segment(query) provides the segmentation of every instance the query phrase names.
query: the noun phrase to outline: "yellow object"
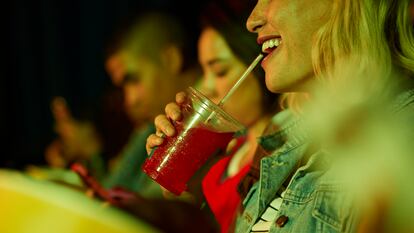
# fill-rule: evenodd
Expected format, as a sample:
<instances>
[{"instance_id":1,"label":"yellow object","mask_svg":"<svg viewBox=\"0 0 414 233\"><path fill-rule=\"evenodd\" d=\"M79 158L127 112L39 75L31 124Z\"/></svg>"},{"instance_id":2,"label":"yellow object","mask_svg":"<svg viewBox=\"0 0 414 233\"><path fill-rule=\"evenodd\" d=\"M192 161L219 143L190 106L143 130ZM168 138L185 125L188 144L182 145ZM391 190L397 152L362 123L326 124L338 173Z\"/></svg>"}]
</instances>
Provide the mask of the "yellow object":
<instances>
[{"instance_id":1,"label":"yellow object","mask_svg":"<svg viewBox=\"0 0 414 233\"><path fill-rule=\"evenodd\" d=\"M113 207L106 205L102 202L89 198L83 193L73 189L48 181L35 179L18 171L8 170L0 170L0 233L44 233L48 232L71 233L88 233L92 232L107 233L145 233L160 232L148 224Z\"/></svg>"}]
</instances>

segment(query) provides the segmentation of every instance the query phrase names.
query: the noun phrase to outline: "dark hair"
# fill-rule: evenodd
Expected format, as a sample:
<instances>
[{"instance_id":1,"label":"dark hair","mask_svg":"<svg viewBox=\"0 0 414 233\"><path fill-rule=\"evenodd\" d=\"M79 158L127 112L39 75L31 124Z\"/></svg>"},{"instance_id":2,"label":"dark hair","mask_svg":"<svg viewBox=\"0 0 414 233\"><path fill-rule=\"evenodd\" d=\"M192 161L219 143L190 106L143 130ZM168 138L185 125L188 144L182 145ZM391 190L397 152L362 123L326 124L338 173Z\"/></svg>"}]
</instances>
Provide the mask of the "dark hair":
<instances>
[{"instance_id":1,"label":"dark hair","mask_svg":"<svg viewBox=\"0 0 414 233\"><path fill-rule=\"evenodd\" d=\"M168 11L160 9L154 9L143 12L139 12L128 16L119 26L110 39L109 39L105 49L105 57L108 57L121 49L128 47L131 53L140 54L144 53L145 55L155 59L159 59L157 50L161 50L160 46L164 47L168 45L173 45L180 49L181 53L183 56L183 70L198 64L197 63L196 54L194 51L196 47L194 42L191 39L189 30L180 19ZM139 48L139 51L134 49L129 48Z\"/></svg>"},{"instance_id":2,"label":"dark hair","mask_svg":"<svg viewBox=\"0 0 414 233\"><path fill-rule=\"evenodd\" d=\"M250 13L254 6L254 1L246 0L227 0L221 1L217 0L209 1L201 13L200 18L201 28L211 27L218 31L222 35L232 51L244 64L249 65L258 55L261 51L257 43L255 34L248 32L245 23ZM271 93L267 88L265 83L264 72L261 67L256 67L253 72L257 78L259 78L260 87L263 94L263 111L267 113L272 113L278 110L278 94Z\"/></svg>"}]
</instances>

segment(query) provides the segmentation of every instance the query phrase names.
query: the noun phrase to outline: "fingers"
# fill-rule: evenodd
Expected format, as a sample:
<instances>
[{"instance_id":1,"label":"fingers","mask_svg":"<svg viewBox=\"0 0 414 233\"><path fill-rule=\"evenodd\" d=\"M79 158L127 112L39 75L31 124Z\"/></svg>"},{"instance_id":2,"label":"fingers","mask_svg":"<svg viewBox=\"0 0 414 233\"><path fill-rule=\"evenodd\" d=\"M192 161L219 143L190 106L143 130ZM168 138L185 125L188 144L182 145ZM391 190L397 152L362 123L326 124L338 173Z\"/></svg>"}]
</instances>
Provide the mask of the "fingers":
<instances>
[{"instance_id":1,"label":"fingers","mask_svg":"<svg viewBox=\"0 0 414 233\"><path fill-rule=\"evenodd\" d=\"M52 100L51 105L51 109L54 117L57 122L64 121L68 121L72 119L71 114L67 105L66 100L62 97L56 97Z\"/></svg>"},{"instance_id":2,"label":"fingers","mask_svg":"<svg viewBox=\"0 0 414 233\"><path fill-rule=\"evenodd\" d=\"M176 133L175 127L171 121L180 121L182 118L182 114L180 106L182 104L184 104L187 99L186 92L180 92L176 94L176 102L172 102L166 105L165 110L166 115L159 115L155 118L154 122L156 127L156 133L151 135L147 138L146 149L148 154L150 154L153 148L162 144L166 135L170 137L175 135Z\"/></svg>"},{"instance_id":3,"label":"fingers","mask_svg":"<svg viewBox=\"0 0 414 233\"><path fill-rule=\"evenodd\" d=\"M185 92L180 92L176 94L176 100L177 104L181 104L185 103L186 99L187 101L187 96Z\"/></svg>"},{"instance_id":4,"label":"fingers","mask_svg":"<svg viewBox=\"0 0 414 233\"><path fill-rule=\"evenodd\" d=\"M168 200L178 200L187 202L195 204L196 203L196 199L192 194L188 192L184 192L178 196L174 194L160 185L160 187L162 191L163 197Z\"/></svg>"},{"instance_id":5,"label":"fingers","mask_svg":"<svg viewBox=\"0 0 414 233\"><path fill-rule=\"evenodd\" d=\"M151 134L147 139L146 146L147 153L150 154L152 149L157 146L161 145L163 143L165 135L169 136L173 136L175 134L175 130L174 127L168 118L164 115L158 115L155 119L156 132L155 134Z\"/></svg>"},{"instance_id":6,"label":"fingers","mask_svg":"<svg viewBox=\"0 0 414 233\"><path fill-rule=\"evenodd\" d=\"M182 119L182 113L180 107L177 103L172 102L168 104L167 104L165 108L165 112L168 117L169 118L174 121L178 121Z\"/></svg>"},{"instance_id":7,"label":"fingers","mask_svg":"<svg viewBox=\"0 0 414 233\"><path fill-rule=\"evenodd\" d=\"M155 119L155 124L157 131L157 132L161 133L161 132L168 136L174 136L176 132L174 127L170 120L164 115L158 115Z\"/></svg>"},{"instance_id":8,"label":"fingers","mask_svg":"<svg viewBox=\"0 0 414 233\"><path fill-rule=\"evenodd\" d=\"M176 102L171 102L166 105L165 110L166 115L158 115L155 119L155 123L157 130L157 132L161 132L168 136L174 136L175 132L175 129L171 121L178 121L182 119L182 113L180 105L184 103L187 99L186 93L184 92L180 92L176 94Z\"/></svg>"},{"instance_id":9,"label":"fingers","mask_svg":"<svg viewBox=\"0 0 414 233\"><path fill-rule=\"evenodd\" d=\"M62 168L66 166L66 161L64 157L65 157L62 153L62 145L59 140L54 140L46 149L45 154L45 158L50 167L55 167Z\"/></svg>"},{"instance_id":10,"label":"fingers","mask_svg":"<svg viewBox=\"0 0 414 233\"><path fill-rule=\"evenodd\" d=\"M160 185L160 187L162 191L163 196L165 199L169 199L170 200L176 198L176 195L175 195L168 190L164 188L164 187Z\"/></svg>"},{"instance_id":11,"label":"fingers","mask_svg":"<svg viewBox=\"0 0 414 233\"><path fill-rule=\"evenodd\" d=\"M61 137L63 138L67 138L74 134L74 130L75 125L74 122L75 122L71 115L70 111L67 105L66 100L62 97L56 97L52 100L51 105L51 109L55 122L54 128L56 133Z\"/></svg>"},{"instance_id":12,"label":"fingers","mask_svg":"<svg viewBox=\"0 0 414 233\"><path fill-rule=\"evenodd\" d=\"M158 136L155 134L151 134L147 139L146 146L147 154L150 154L153 148L162 144L164 140L163 137Z\"/></svg>"}]
</instances>

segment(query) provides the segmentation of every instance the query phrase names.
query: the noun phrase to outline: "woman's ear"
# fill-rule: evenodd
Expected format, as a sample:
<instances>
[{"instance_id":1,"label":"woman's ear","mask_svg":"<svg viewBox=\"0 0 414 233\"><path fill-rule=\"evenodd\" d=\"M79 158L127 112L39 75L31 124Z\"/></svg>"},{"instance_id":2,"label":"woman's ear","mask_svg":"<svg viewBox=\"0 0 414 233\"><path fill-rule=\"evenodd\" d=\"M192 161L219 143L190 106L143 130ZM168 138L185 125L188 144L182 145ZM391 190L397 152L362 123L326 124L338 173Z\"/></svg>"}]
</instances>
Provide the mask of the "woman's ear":
<instances>
[{"instance_id":1,"label":"woman's ear","mask_svg":"<svg viewBox=\"0 0 414 233\"><path fill-rule=\"evenodd\" d=\"M161 62L163 63L163 67L165 67L173 74L177 74L181 72L183 64L183 55L181 51L178 47L171 45L162 50L161 55Z\"/></svg>"}]
</instances>

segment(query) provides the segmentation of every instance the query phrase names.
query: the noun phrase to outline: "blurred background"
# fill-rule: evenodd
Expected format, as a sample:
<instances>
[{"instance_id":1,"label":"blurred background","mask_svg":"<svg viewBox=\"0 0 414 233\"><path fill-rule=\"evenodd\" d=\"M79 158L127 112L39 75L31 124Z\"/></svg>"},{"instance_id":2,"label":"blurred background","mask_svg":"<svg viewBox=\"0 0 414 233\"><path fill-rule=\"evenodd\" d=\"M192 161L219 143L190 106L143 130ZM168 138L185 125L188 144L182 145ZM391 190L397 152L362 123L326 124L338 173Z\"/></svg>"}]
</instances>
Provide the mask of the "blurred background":
<instances>
[{"instance_id":1,"label":"blurred background","mask_svg":"<svg viewBox=\"0 0 414 233\"><path fill-rule=\"evenodd\" d=\"M1 136L0 167L20 169L29 164L41 165L45 164L44 153L46 147L56 135L53 130L53 118L50 107L51 99L56 96L64 96L73 114L76 118L96 119L102 111L101 104L104 93L112 83L104 67L105 49L114 35L131 16L154 9L165 11L177 16L192 33L190 40L195 46L198 33L197 16L206 0L189 1L163 0L57 0L14 0L7 2L4 9L5 25L3 34L5 38L5 67L2 73L0 84L0 128Z\"/></svg>"}]
</instances>

